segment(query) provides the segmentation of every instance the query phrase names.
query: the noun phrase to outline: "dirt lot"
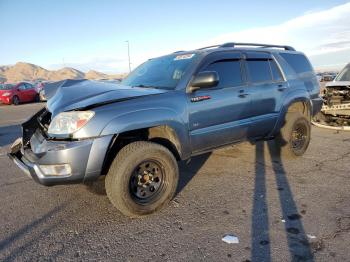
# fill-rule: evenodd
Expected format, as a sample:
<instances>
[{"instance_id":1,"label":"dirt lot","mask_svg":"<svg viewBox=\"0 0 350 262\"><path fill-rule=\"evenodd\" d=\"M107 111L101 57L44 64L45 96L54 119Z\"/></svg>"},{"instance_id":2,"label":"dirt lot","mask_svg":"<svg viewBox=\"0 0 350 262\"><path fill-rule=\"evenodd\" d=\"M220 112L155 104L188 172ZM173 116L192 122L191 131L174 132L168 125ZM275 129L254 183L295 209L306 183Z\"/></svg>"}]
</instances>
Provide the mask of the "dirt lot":
<instances>
[{"instance_id":1,"label":"dirt lot","mask_svg":"<svg viewBox=\"0 0 350 262\"><path fill-rule=\"evenodd\" d=\"M102 183L96 185L93 191L82 185L44 187L35 183L24 175L8 159L5 154L9 144L21 133L18 123L39 109L40 104L0 107L0 261L25 260L73 260L148 261L324 261L349 261L350 227L350 133L329 131L313 127L311 144L304 157L294 160L283 161L270 143L260 143L256 145L244 144L227 148L193 159L188 165L181 163L181 181L178 195L167 208L156 214L140 219L131 219L124 217L113 208L101 187ZM239 244L226 244L221 239L227 233L233 234L239 238Z\"/></svg>"}]
</instances>

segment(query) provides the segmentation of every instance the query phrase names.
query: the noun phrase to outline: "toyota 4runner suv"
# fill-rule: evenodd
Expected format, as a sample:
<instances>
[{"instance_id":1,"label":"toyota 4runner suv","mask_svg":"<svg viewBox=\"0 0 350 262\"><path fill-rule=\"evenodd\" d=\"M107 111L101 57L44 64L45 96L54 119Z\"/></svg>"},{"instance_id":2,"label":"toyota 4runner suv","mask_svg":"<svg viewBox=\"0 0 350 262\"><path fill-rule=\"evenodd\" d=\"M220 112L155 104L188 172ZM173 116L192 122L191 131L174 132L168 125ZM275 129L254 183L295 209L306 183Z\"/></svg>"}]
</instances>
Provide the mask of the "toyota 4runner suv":
<instances>
[{"instance_id":1,"label":"toyota 4runner suv","mask_svg":"<svg viewBox=\"0 0 350 262\"><path fill-rule=\"evenodd\" d=\"M288 46L241 43L228 43L221 45L207 47L191 51L181 51L149 60L138 67L119 85L85 80L68 80L61 84L48 100L47 105L22 125L23 136L15 141L11 148L10 157L22 170L39 183L47 186L72 183L84 183L95 180L106 174L105 183L107 195L114 206L125 215L133 217L145 215L158 210L171 200L176 192L179 176L177 161L189 159L193 156L224 146L240 142L274 139L283 156L292 157L301 156L307 149L310 139L310 119L321 109L322 101L319 96L319 85L312 67L305 55Z\"/></svg>"}]
</instances>

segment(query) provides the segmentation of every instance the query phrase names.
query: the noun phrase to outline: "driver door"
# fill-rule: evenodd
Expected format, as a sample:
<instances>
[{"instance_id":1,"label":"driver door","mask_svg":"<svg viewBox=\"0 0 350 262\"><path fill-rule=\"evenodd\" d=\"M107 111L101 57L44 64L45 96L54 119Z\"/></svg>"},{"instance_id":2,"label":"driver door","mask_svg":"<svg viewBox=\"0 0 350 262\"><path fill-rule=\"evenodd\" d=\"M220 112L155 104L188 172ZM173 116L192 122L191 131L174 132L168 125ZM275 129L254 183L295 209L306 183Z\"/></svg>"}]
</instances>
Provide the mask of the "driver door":
<instances>
[{"instance_id":1,"label":"driver door","mask_svg":"<svg viewBox=\"0 0 350 262\"><path fill-rule=\"evenodd\" d=\"M248 92L240 52L235 52L229 53L225 52L224 54L215 54L214 57L209 57L207 62L200 68L198 72L209 71L216 71L219 76L219 83L216 87L200 89L188 94L189 124L192 153L195 154L238 141L244 139L247 133L249 125L250 98Z\"/></svg>"}]
</instances>

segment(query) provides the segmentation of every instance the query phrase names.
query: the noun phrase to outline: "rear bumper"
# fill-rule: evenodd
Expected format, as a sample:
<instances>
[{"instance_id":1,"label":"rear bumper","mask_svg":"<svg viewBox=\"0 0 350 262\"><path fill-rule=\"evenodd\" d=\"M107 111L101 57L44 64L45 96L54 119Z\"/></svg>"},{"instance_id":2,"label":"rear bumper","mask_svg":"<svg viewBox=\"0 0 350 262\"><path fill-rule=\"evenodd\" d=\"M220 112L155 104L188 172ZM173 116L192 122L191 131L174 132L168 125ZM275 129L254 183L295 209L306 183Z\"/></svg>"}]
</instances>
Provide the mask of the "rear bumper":
<instances>
[{"instance_id":1,"label":"rear bumper","mask_svg":"<svg viewBox=\"0 0 350 262\"><path fill-rule=\"evenodd\" d=\"M79 141L53 141L41 140L40 135L36 132L31 139L30 147L24 147L22 143L22 138L17 139L11 147L11 151L8 155L11 160L27 175L40 184L48 186L62 184L79 183L90 180L95 180L100 176L106 152L113 136L107 136L91 139L87 139ZM69 166L70 173L64 175L57 173L50 173L49 175L43 171L44 167L53 166Z\"/></svg>"}]
</instances>

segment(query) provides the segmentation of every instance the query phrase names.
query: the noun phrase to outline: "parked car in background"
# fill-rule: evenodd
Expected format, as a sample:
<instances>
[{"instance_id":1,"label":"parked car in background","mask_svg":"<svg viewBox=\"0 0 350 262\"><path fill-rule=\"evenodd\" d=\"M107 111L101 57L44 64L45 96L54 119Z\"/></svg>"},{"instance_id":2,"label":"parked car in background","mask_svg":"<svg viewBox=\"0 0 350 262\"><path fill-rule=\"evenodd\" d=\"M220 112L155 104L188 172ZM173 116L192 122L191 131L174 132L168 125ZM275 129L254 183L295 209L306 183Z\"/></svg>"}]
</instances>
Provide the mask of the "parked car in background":
<instances>
[{"instance_id":1,"label":"parked car in background","mask_svg":"<svg viewBox=\"0 0 350 262\"><path fill-rule=\"evenodd\" d=\"M46 101L45 92L44 88L45 88L46 85L52 83L51 81L38 81L35 85L36 90L39 95L39 101Z\"/></svg>"},{"instance_id":2,"label":"parked car in background","mask_svg":"<svg viewBox=\"0 0 350 262\"><path fill-rule=\"evenodd\" d=\"M331 126L336 128L341 126L341 129L345 129L350 130L350 62L344 68L332 82L328 82L325 87L321 93L321 96L323 100L323 105L320 113L317 114L313 120L315 124L326 126Z\"/></svg>"},{"instance_id":3,"label":"parked car in background","mask_svg":"<svg viewBox=\"0 0 350 262\"><path fill-rule=\"evenodd\" d=\"M329 82L334 80L336 76L335 74L325 74L327 75L322 75L320 82Z\"/></svg>"},{"instance_id":4,"label":"parked car in background","mask_svg":"<svg viewBox=\"0 0 350 262\"><path fill-rule=\"evenodd\" d=\"M20 82L16 84L4 84L0 85L0 101L4 104L12 104L17 105L23 102L29 102L38 101L39 97L37 92L35 88L32 84L25 82Z\"/></svg>"}]
</instances>

